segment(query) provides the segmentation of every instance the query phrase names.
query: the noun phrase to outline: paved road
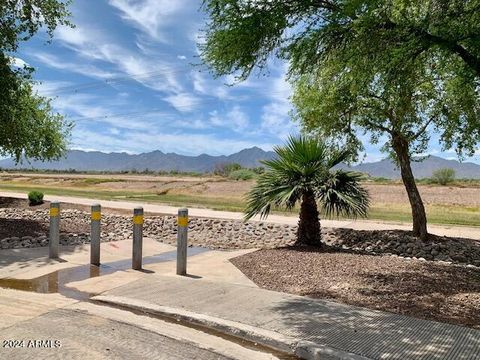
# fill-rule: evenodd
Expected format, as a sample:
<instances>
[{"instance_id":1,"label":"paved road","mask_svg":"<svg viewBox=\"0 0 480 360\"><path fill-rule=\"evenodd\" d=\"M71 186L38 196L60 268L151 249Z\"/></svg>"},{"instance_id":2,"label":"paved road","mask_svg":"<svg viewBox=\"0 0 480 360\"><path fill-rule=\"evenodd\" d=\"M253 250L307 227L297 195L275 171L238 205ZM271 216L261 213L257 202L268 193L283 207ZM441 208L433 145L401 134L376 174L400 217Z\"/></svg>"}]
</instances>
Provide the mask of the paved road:
<instances>
[{"instance_id":1,"label":"paved road","mask_svg":"<svg viewBox=\"0 0 480 360\"><path fill-rule=\"evenodd\" d=\"M0 359L53 359L57 358L80 359L185 359L216 359L223 360L228 358L207 350L200 349L194 346L126 324L85 314L80 312L60 309L10 328L4 329L0 332L0 339L2 339L2 347L0 351ZM4 347L7 340L22 341L12 345L17 348L9 349ZM34 344L31 340L50 340L51 343Z\"/></svg>"},{"instance_id":2,"label":"paved road","mask_svg":"<svg viewBox=\"0 0 480 360\"><path fill-rule=\"evenodd\" d=\"M172 325L156 319L130 314L120 310L102 307L96 310L98 314L92 314L88 309L96 305L81 303L75 308L68 308L58 309L27 321L22 322L10 327L0 330L0 339L2 343L0 350L0 359L20 359L24 360L59 359L93 359L156 359L163 360L188 359L217 360L240 359L276 359L276 357L245 349L237 350L241 347L235 344L225 345L225 340L211 336L212 340L203 335L203 341L194 338L202 335L182 334L178 329L172 332L171 327L180 325ZM120 312L126 314L116 314L119 320L97 315L103 312L110 313ZM128 324L129 315L145 318L135 320ZM168 337L152 330L167 331ZM8 343L15 348L5 348ZM187 332L196 330L185 328ZM192 340L184 340L187 335Z\"/></svg>"},{"instance_id":3,"label":"paved road","mask_svg":"<svg viewBox=\"0 0 480 360\"><path fill-rule=\"evenodd\" d=\"M98 200L86 198L62 196L50 196L46 195L44 199L48 201L55 200L67 203L71 203L83 205L90 205L93 203L100 203L103 207L119 209L132 209L136 206L142 205L145 211L153 213L176 215L178 211L177 207L153 204L142 204L124 201L118 201ZM411 230L411 224L401 223L391 223L372 221L355 221L349 220L345 221L331 220L322 220L322 226L338 228L340 227L361 230L386 230L390 229ZM443 226L429 225L429 232L442 236L462 237L476 239L480 240L480 227L448 226ZM218 211L209 209L189 208L189 216L214 218L241 220L244 214L236 212ZM272 223L296 225L298 221L297 216L292 216L270 215L266 221ZM0 191L0 196L7 197L25 198L27 196L23 193L19 193ZM260 221L256 217L254 221Z\"/></svg>"}]
</instances>

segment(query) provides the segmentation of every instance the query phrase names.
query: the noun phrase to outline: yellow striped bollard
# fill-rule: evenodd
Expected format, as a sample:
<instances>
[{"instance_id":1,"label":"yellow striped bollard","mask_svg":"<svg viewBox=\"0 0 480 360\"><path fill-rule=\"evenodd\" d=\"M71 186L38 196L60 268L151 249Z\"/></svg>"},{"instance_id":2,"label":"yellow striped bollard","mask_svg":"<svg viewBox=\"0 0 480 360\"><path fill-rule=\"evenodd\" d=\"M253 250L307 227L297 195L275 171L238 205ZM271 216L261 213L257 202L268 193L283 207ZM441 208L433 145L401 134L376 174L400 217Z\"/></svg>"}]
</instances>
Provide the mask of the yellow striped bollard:
<instances>
[{"instance_id":1,"label":"yellow striped bollard","mask_svg":"<svg viewBox=\"0 0 480 360\"><path fill-rule=\"evenodd\" d=\"M143 231L144 213L142 207L138 207L134 209L133 222L133 235L132 258L132 269L137 270L142 270L142 258L143 236Z\"/></svg>"},{"instance_id":2,"label":"yellow striped bollard","mask_svg":"<svg viewBox=\"0 0 480 360\"><path fill-rule=\"evenodd\" d=\"M177 224L178 228L177 235L177 262L176 275L187 275L187 248L188 226L188 209L184 208L178 210L178 215Z\"/></svg>"},{"instance_id":3,"label":"yellow striped bollard","mask_svg":"<svg viewBox=\"0 0 480 360\"><path fill-rule=\"evenodd\" d=\"M60 220L60 203L57 201L52 201L50 204L50 214L49 237L49 258L55 259L59 257L59 238L60 234L59 230Z\"/></svg>"},{"instance_id":4,"label":"yellow striped bollard","mask_svg":"<svg viewBox=\"0 0 480 360\"><path fill-rule=\"evenodd\" d=\"M95 204L91 206L91 243L90 260L90 264L98 266L100 265L100 258L101 224L101 204Z\"/></svg>"}]
</instances>

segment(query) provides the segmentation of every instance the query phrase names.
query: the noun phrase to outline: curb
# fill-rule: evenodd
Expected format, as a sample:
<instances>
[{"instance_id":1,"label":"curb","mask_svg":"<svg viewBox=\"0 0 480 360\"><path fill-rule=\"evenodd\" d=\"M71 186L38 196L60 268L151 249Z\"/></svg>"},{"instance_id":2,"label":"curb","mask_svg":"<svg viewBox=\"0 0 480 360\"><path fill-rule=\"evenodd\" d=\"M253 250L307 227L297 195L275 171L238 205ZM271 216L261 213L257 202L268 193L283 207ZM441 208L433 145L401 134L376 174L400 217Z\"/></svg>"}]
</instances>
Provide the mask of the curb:
<instances>
[{"instance_id":1,"label":"curb","mask_svg":"<svg viewBox=\"0 0 480 360\"><path fill-rule=\"evenodd\" d=\"M119 296L99 295L91 298L90 300L101 303L119 306L142 312L166 317L214 330L229 335L240 338L269 347L275 350L297 356L302 359L311 360L371 360L368 358L320 344L291 337L280 334L280 333L237 322L202 314L197 313L182 309L158 305L143 301Z\"/></svg>"}]
</instances>

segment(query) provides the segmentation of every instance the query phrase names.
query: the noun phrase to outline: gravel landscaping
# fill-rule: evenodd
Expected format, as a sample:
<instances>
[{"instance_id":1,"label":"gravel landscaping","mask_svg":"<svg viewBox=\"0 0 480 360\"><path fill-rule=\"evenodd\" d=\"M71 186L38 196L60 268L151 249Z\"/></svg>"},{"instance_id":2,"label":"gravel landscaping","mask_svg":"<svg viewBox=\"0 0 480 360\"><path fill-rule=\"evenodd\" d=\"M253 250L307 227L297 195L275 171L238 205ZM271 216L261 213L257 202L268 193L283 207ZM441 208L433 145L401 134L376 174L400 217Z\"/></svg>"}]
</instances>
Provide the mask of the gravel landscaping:
<instances>
[{"instance_id":1,"label":"gravel landscaping","mask_svg":"<svg viewBox=\"0 0 480 360\"><path fill-rule=\"evenodd\" d=\"M323 240L331 249L372 255L392 254L404 257L480 266L480 240L431 236L428 242L421 242L406 231L359 231L348 229L334 229L324 228L322 232ZM189 245L218 249L239 249L254 248L269 249L293 245L296 237L296 226L253 222L245 223L241 221L198 218L191 218L189 225ZM25 200L0 199L0 248L4 249L20 247L34 247L47 245L49 219L48 204L30 208ZM77 245L89 242L90 218L88 207L68 204L61 204L61 243L65 245ZM132 238L132 226L131 217L127 212L104 209L102 216L102 241L112 241ZM144 236L169 244L176 244L176 216L154 216L145 214Z\"/></svg>"},{"instance_id":2,"label":"gravel landscaping","mask_svg":"<svg viewBox=\"0 0 480 360\"><path fill-rule=\"evenodd\" d=\"M438 262L410 260L396 256L376 256L337 252L326 252L304 247L292 247L290 248L261 250L238 257L231 260L240 270L259 286L267 289L331 300L348 304L404 314L425 319L441 321L480 329L480 268L443 264Z\"/></svg>"}]
</instances>

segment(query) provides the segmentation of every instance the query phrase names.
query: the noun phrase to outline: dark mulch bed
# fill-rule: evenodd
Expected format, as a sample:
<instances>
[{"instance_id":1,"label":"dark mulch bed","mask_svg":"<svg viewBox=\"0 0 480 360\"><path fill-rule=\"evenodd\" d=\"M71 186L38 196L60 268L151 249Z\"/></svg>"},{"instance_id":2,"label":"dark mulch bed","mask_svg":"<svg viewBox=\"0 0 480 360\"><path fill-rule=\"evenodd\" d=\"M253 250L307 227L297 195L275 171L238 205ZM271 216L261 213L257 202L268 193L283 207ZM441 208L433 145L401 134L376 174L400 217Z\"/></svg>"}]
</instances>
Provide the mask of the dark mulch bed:
<instances>
[{"instance_id":1,"label":"dark mulch bed","mask_svg":"<svg viewBox=\"0 0 480 360\"><path fill-rule=\"evenodd\" d=\"M19 237L30 236L34 237L40 235L47 234L49 230L49 223L42 221L34 221L23 219L8 219L0 218L0 239L11 237ZM90 230L90 224L67 220L62 220L60 223L60 233L65 234L73 234L88 233Z\"/></svg>"},{"instance_id":2,"label":"dark mulch bed","mask_svg":"<svg viewBox=\"0 0 480 360\"><path fill-rule=\"evenodd\" d=\"M331 300L348 304L371 308L480 329L480 269L454 265L447 265L429 261L407 260L398 257L362 255L352 253L320 251L315 248L292 247L270 250L261 250L232 259L232 263L259 286L267 289Z\"/></svg>"}]
</instances>

